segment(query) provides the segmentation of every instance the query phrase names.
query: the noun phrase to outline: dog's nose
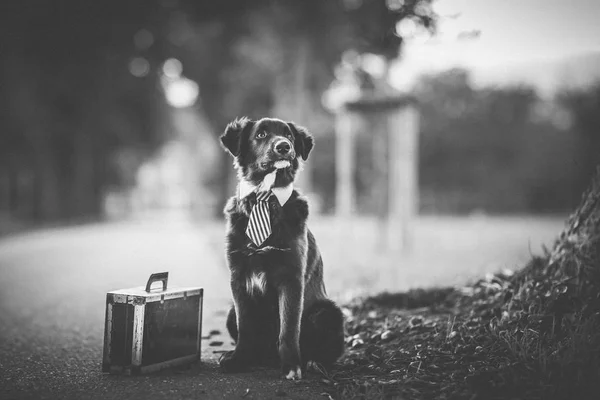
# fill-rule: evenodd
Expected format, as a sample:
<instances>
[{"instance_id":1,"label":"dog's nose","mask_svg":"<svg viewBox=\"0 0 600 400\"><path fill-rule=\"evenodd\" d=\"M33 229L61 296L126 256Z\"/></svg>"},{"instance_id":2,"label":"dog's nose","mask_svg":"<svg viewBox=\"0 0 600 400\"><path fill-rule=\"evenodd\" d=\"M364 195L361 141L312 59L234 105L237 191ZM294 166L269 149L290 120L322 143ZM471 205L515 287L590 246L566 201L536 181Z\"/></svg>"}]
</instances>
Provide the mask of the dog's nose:
<instances>
[{"instance_id":1,"label":"dog's nose","mask_svg":"<svg viewBox=\"0 0 600 400\"><path fill-rule=\"evenodd\" d=\"M288 140L281 140L275 144L275 152L281 155L285 155L289 153L291 149L291 146Z\"/></svg>"}]
</instances>

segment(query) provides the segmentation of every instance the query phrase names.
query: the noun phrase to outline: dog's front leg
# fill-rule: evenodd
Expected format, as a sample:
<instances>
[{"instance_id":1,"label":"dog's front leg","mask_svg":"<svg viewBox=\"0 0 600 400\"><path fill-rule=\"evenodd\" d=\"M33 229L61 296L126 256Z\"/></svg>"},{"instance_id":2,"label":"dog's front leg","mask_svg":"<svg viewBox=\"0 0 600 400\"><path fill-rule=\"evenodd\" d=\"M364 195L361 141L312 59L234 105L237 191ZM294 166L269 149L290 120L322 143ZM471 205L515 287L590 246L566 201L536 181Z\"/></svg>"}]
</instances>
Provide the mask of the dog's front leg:
<instances>
[{"instance_id":1,"label":"dog's front leg","mask_svg":"<svg viewBox=\"0 0 600 400\"><path fill-rule=\"evenodd\" d=\"M302 375L299 340L300 336L301 317L303 310L303 281L301 277L295 278L281 285L279 292L279 308L280 328L278 348L282 371L285 377L292 380L301 379Z\"/></svg>"},{"instance_id":2,"label":"dog's front leg","mask_svg":"<svg viewBox=\"0 0 600 400\"><path fill-rule=\"evenodd\" d=\"M236 315L237 335L236 346L235 350L225 353L220 360L220 365L223 371L228 372L239 372L245 370L252 361L255 336L255 329L254 325L256 322L252 315L254 313L252 300L248 294L244 283L236 274L232 274L231 281L231 287Z\"/></svg>"}]
</instances>

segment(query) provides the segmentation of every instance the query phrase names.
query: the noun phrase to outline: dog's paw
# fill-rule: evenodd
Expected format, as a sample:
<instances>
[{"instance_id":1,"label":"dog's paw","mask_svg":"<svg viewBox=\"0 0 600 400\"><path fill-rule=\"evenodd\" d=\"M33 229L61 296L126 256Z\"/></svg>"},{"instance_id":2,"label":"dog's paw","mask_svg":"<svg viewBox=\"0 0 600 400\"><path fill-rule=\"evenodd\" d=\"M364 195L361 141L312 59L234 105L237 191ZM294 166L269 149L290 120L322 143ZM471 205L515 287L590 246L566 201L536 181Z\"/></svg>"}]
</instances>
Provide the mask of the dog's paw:
<instances>
[{"instance_id":1,"label":"dog's paw","mask_svg":"<svg viewBox=\"0 0 600 400\"><path fill-rule=\"evenodd\" d=\"M289 345L287 341L282 341L279 345L279 353L281 365L281 370L285 378L289 380L298 380L302 378L302 372L300 354L298 345Z\"/></svg>"},{"instance_id":2,"label":"dog's paw","mask_svg":"<svg viewBox=\"0 0 600 400\"><path fill-rule=\"evenodd\" d=\"M219 364L222 371L227 373L240 372L245 371L248 367L248 363L246 359L242 357L234 351L230 351L223 354L219 360Z\"/></svg>"},{"instance_id":3,"label":"dog's paw","mask_svg":"<svg viewBox=\"0 0 600 400\"><path fill-rule=\"evenodd\" d=\"M294 366L289 368L285 368L289 371L285 374L285 379L290 380L298 380L302 379L302 370L300 366L298 365L299 366Z\"/></svg>"}]
</instances>

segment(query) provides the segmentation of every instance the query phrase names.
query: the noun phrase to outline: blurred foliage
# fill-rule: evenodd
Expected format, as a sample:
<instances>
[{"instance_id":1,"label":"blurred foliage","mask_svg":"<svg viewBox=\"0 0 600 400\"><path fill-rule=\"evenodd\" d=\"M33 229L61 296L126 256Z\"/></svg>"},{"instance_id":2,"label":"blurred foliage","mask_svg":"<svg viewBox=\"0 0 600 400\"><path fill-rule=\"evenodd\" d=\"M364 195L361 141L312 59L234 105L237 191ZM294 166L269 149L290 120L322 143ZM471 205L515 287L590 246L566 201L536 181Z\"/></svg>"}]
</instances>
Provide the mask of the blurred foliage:
<instances>
[{"instance_id":1,"label":"blurred foliage","mask_svg":"<svg viewBox=\"0 0 600 400\"><path fill-rule=\"evenodd\" d=\"M590 88L578 89L566 89L557 96L557 102L570 113L572 120L572 132L575 136L578 158L575 160L582 173L573 177L574 190L581 193L587 186L596 166L600 164L600 81Z\"/></svg>"},{"instance_id":2,"label":"blurred foliage","mask_svg":"<svg viewBox=\"0 0 600 400\"><path fill-rule=\"evenodd\" d=\"M18 217L41 221L96 216L100 213L103 193L113 187L128 188L135 183L135 169L175 133L160 84L162 62L173 56L182 62L184 76L198 82L201 100L195 106L206 118L214 138L232 118L242 115L257 117L271 114L298 121L310 121L310 128L318 134L332 119L320 106L320 96L332 79L334 67L343 52L349 49L380 54L390 60L398 55L403 39L395 33L398 21L408 19L428 30L435 28L429 0L304 0L209 1L177 0L102 0L5 0L0 6L0 145L0 209ZM223 200L229 193L230 162L223 152L218 175L207 181Z\"/></svg>"},{"instance_id":3,"label":"blurred foliage","mask_svg":"<svg viewBox=\"0 0 600 400\"><path fill-rule=\"evenodd\" d=\"M587 89L566 90L555 99L540 98L533 87L523 86L477 88L471 83L469 73L461 68L435 74L422 76L413 91L420 103L421 121L419 143L419 178L421 211L438 213L503 212L518 213L562 212L575 206L600 160L600 122L598 108L600 101L600 86ZM334 161L329 155L334 149L334 141L328 139L318 143L327 158L315 154L316 167L315 184L324 194L326 210L331 210L334 204L333 182L335 178ZM368 169L370 160L359 156L357 170ZM370 154L364 143L359 143L358 154ZM373 188L358 184L357 191L367 192Z\"/></svg>"},{"instance_id":4,"label":"blurred foliage","mask_svg":"<svg viewBox=\"0 0 600 400\"><path fill-rule=\"evenodd\" d=\"M112 159L117 149L130 147L150 151L163 141L165 109L164 95L158 90L156 73L140 79L130 74L126 66L134 52L133 35L159 10L140 1L117 7L118 2L68 1L6 1L0 7L0 58L2 67L0 71L0 119L1 123L0 170L3 208L20 218L44 221L99 215L101 208L102 192L107 186L123 184Z\"/></svg>"},{"instance_id":5,"label":"blurred foliage","mask_svg":"<svg viewBox=\"0 0 600 400\"><path fill-rule=\"evenodd\" d=\"M214 140L229 120L242 115L253 117L273 115L305 124L317 137L319 149L310 159L315 191L320 193L326 211L333 206L334 160L333 116L322 107L322 94L336 77L336 67L347 52L376 54L389 61L398 57L404 39L398 34L398 22L409 21L417 29L436 30L430 0L263 0L249 1L135 0L122 1L64 0L5 0L0 7L0 212L22 219L41 221L100 216L104 194L111 190L131 190L136 184L136 170L144 161L154 156L164 143L181 135L174 121L173 107L166 102L162 84L164 61L172 57L181 61L183 75L199 84L200 99L191 109L201 118L206 131L196 133ZM440 212L468 212L480 209L495 212L559 211L573 206L599 160L598 88L565 91L553 102L539 98L534 89L526 87L476 89L465 72L457 70L422 78L416 91L421 103L420 178L422 210ZM225 152L219 152L215 169L200 181L217 196L215 214L231 192L232 168ZM358 182L360 191L370 190Z\"/></svg>"},{"instance_id":6,"label":"blurred foliage","mask_svg":"<svg viewBox=\"0 0 600 400\"><path fill-rule=\"evenodd\" d=\"M560 121L553 121L550 117L560 112L553 102L540 99L533 88L525 86L475 89L470 82L468 73L462 70L454 70L435 76L425 76L416 89L422 105L422 127L420 161L420 182L423 193L423 207L437 210L450 207L449 211L473 211L478 209L494 212L544 212L561 211L574 207L584 189L573 185L573 179L583 173L578 166L578 159L583 155L577 152L575 135L560 128ZM434 202L427 204L428 194Z\"/></svg>"}]
</instances>

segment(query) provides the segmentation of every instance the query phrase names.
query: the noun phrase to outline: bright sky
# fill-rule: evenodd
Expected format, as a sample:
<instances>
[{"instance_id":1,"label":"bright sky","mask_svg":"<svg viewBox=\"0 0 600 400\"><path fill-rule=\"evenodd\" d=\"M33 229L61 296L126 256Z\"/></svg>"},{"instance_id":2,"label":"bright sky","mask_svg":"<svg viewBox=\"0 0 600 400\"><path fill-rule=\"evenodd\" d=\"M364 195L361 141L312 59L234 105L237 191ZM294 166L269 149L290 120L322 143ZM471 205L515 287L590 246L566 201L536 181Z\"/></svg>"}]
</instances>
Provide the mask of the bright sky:
<instances>
[{"instance_id":1,"label":"bright sky","mask_svg":"<svg viewBox=\"0 0 600 400\"><path fill-rule=\"evenodd\" d=\"M423 72L429 69L445 69L457 65L483 69L497 68L501 66L564 58L573 55L596 51L600 51L600 0L437 0L434 6L440 14L461 14L456 18L443 18L440 22L440 36L429 41L415 40L405 46L402 70L405 77L417 71ZM457 34L462 31L475 30L481 30L481 35L475 39L456 40Z\"/></svg>"}]
</instances>

